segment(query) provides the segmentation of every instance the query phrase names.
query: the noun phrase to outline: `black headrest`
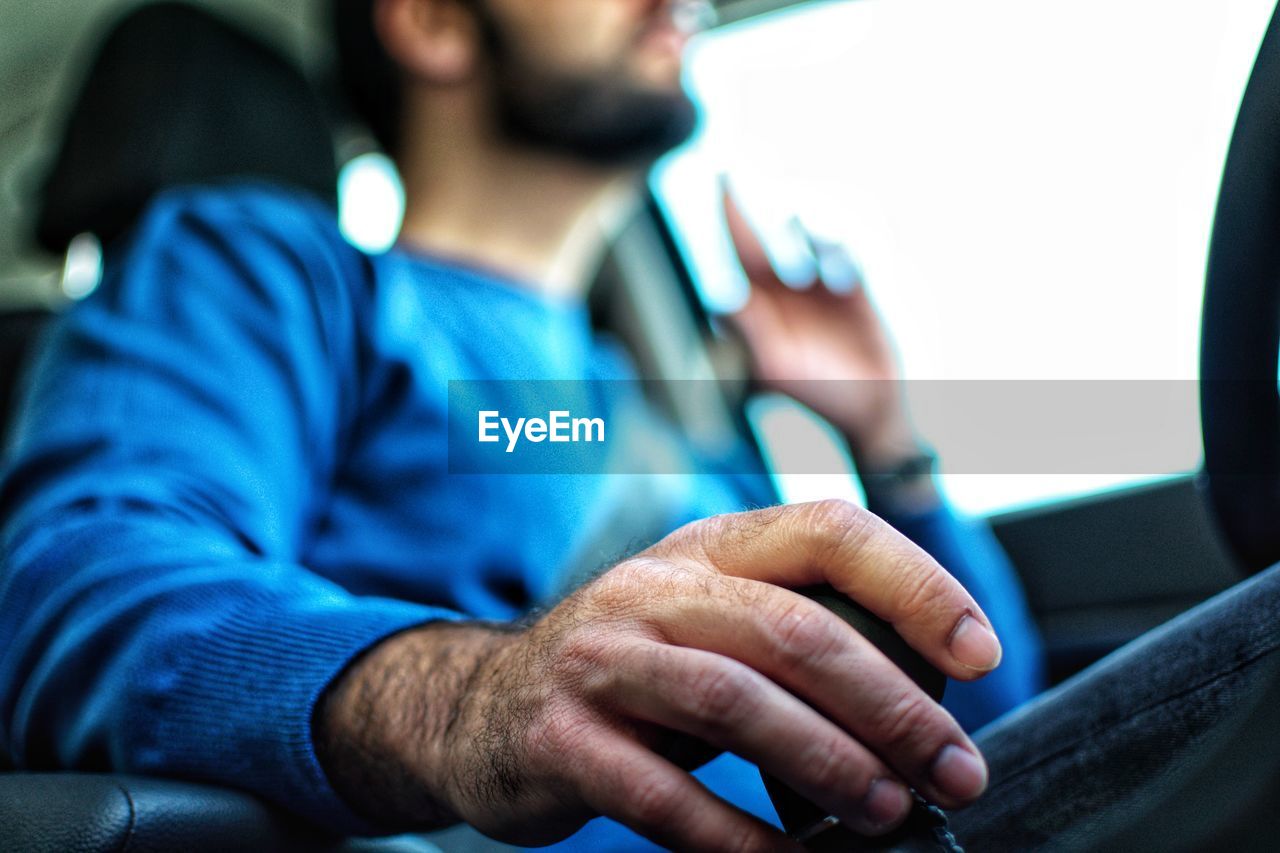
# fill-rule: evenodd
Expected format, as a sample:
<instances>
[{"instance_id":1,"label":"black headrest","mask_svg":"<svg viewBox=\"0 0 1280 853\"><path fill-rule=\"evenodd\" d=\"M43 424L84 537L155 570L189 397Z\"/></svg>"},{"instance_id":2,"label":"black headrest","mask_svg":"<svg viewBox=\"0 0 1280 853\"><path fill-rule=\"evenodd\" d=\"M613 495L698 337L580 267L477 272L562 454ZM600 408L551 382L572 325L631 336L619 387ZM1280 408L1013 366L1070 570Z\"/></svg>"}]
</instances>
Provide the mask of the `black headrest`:
<instances>
[{"instance_id":1,"label":"black headrest","mask_svg":"<svg viewBox=\"0 0 1280 853\"><path fill-rule=\"evenodd\" d=\"M330 129L320 102L300 72L272 48L200 8L164 1L129 12L109 33L89 71L67 123L63 142L40 199L36 230L37 242L52 252L61 253L75 234L91 231L106 244L128 228L155 194L171 186L244 176L270 179L312 191L333 203L336 195L337 171Z\"/></svg>"}]
</instances>

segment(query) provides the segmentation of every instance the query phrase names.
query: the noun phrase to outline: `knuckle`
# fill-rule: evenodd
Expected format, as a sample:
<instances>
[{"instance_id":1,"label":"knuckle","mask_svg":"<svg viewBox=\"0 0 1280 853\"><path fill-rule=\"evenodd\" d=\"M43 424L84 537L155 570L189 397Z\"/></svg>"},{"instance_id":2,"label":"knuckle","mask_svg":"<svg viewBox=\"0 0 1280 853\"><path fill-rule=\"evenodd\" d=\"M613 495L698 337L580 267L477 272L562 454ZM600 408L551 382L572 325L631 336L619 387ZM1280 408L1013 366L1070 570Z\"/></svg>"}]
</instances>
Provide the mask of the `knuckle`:
<instances>
[{"instance_id":1,"label":"knuckle","mask_svg":"<svg viewBox=\"0 0 1280 853\"><path fill-rule=\"evenodd\" d=\"M900 618L911 620L925 616L947 599L948 589L948 577L924 560L908 558L900 563L893 575L897 580L897 587L895 591L895 600Z\"/></svg>"},{"instance_id":2,"label":"knuckle","mask_svg":"<svg viewBox=\"0 0 1280 853\"><path fill-rule=\"evenodd\" d=\"M630 797L631 808L634 818L643 825L654 826L670 824L678 815L681 800L674 786L666 779L649 774L636 778Z\"/></svg>"},{"instance_id":3,"label":"knuckle","mask_svg":"<svg viewBox=\"0 0 1280 853\"><path fill-rule=\"evenodd\" d=\"M795 513L794 507L781 506L744 512L732 513L714 516L699 522L691 534L691 543L696 553L712 565L723 571L722 559L735 562L747 553L758 540L776 535L778 531L776 525Z\"/></svg>"},{"instance_id":4,"label":"knuckle","mask_svg":"<svg viewBox=\"0 0 1280 853\"><path fill-rule=\"evenodd\" d=\"M619 607L628 605L639 591L644 589L654 570L652 564L646 559L633 558L620 563L601 576L591 587L591 597L594 604L606 610L613 610Z\"/></svg>"},{"instance_id":5,"label":"knuckle","mask_svg":"<svg viewBox=\"0 0 1280 853\"><path fill-rule=\"evenodd\" d=\"M841 499L827 499L811 505L807 530L821 556L828 556L843 549L857 546L873 528L875 516L868 511L847 500Z\"/></svg>"},{"instance_id":6,"label":"knuckle","mask_svg":"<svg viewBox=\"0 0 1280 853\"><path fill-rule=\"evenodd\" d=\"M550 673L554 682L574 688L586 687L596 677L610 672L613 644L609 642L607 633L596 629L584 628L567 631L560 641L549 667Z\"/></svg>"},{"instance_id":7,"label":"knuckle","mask_svg":"<svg viewBox=\"0 0 1280 853\"><path fill-rule=\"evenodd\" d=\"M935 728L936 717L934 711L934 704L923 694L916 691L902 693L893 701L888 703L877 719L875 729L877 739L881 745L897 750L903 750L912 744L928 739Z\"/></svg>"},{"instance_id":8,"label":"knuckle","mask_svg":"<svg viewBox=\"0 0 1280 853\"><path fill-rule=\"evenodd\" d=\"M636 557L621 563L601 578L599 582L600 588L594 596L598 605L615 615L633 615L649 609L654 602L677 597L688 592L691 584L698 582L705 576L681 564L645 557Z\"/></svg>"},{"instance_id":9,"label":"knuckle","mask_svg":"<svg viewBox=\"0 0 1280 853\"><path fill-rule=\"evenodd\" d=\"M724 849L733 853L773 853L777 848L776 842L767 836L756 827L748 824L739 830L730 830L725 837Z\"/></svg>"},{"instance_id":10,"label":"knuckle","mask_svg":"<svg viewBox=\"0 0 1280 853\"><path fill-rule=\"evenodd\" d=\"M850 755L850 751L839 742L818 744L811 750L806 764L810 781L815 788L820 790L835 791L847 789L851 773L859 764L856 756Z\"/></svg>"},{"instance_id":11,"label":"knuckle","mask_svg":"<svg viewBox=\"0 0 1280 853\"><path fill-rule=\"evenodd\" d=\"M589 732L590 726L587 720L565 709L548 711L540 719L529 726L526 742L528 754L538 761L552 767L563 765L567 756L572 755L580 749Z\"/></svg>"},{"instance_id":12,"label":"knuckle","mask_svg":"<svg viewBox=\"0 0 1280 853\"><path fill-rule=\"evenodd\" d=\"M833 534L840 534L852 523L859 522L867 512L849 500L836 498L828 498L817 502L811 505L810 519L815 531Z\"/></svg>"},{"instance_id":13,"label":"knuckle","mask_svg":"<svg viewBox=\"0 0 1280 853\"><path fill-rule=\"evenodd\" d=\"M677 561L692 560L696 562L706 560L717 550L715 546L733 534L737 522L742 514L721 514L688 522L652 546L643 553L662 559Z\"/></svg>"},{"instance_id":14,"label":"knuckle","mask_svg":"<svg viewBox=\"0 0 1280 853\"><path fill-rule=\"evenodd\" d=\"M776 641L776 650L782 665L789 668L810 665L831 655L839 645L841 640L838 624L827 610L805 600L797 598L783 606L771 620L770 629Z\"/></svg>"},{"instance_id":15,"label":"knuckle","mask_svg":"<svg viewBox=\"0 0 1280 853\"><path fill-rule=\"evenodd\" d=\"M692 677L692 688L689 693L690 712L695 721L710 729L723 729L749 713L752 705L751 676L743 669L731 666L708 666Z\"/></svg>"}]
</instances>

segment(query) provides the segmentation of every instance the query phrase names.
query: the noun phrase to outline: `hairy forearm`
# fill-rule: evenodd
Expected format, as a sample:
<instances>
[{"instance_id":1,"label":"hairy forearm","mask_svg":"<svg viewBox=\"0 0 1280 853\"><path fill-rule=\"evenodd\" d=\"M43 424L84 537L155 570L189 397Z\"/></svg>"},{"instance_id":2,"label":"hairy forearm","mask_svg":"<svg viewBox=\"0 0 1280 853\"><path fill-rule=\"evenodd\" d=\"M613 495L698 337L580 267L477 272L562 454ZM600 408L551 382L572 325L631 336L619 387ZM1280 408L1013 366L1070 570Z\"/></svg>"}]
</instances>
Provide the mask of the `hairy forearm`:
<instances>
[{"instance_id":1,"label":"hairy forearm","mask_svg":"<svg viewBox=\"0 0 1280 853\"><path fill-rule=\"evenodd\" d=\"M511 645L515 629L487 623L438 623L395 635L362 656L330 687L318 706L313 724L317 754L335 789L356 812L387 830L422 830L455 824L460 819L452 805L458 782L449 749L459 726L468 725L467 705L476 702L488 689L484 675L496 655Z\"/></svg>"}]
</instances>

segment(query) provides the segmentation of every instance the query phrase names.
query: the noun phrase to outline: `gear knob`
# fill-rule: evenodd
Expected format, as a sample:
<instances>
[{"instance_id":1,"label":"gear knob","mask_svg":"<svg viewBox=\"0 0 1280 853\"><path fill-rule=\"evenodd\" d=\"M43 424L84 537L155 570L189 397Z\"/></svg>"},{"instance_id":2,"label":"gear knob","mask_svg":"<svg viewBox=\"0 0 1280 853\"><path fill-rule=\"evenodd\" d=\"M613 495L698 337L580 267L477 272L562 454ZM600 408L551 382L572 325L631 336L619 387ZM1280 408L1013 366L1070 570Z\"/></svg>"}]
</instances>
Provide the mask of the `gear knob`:
<instances>
[{"instance_id":1,"label":"gear knob","mask_svg":"<svg viewBox=\"0 0 1280 853\"><path fill-rule=\"evenodd\" d=\"M904 826L886 839L863 839L777 780L764 774L764 783L786 831L803 842L812 839L811 849L852 851L865 850L946 850L947 845L939 842L938 829L945 837L945 818L939 811L919 802ZM900 637L891 625L829 586L816 586L795 591L830 609L870 641L935 701L942 700L947 678L930 664Z\"/></svg>"}]
</instances>

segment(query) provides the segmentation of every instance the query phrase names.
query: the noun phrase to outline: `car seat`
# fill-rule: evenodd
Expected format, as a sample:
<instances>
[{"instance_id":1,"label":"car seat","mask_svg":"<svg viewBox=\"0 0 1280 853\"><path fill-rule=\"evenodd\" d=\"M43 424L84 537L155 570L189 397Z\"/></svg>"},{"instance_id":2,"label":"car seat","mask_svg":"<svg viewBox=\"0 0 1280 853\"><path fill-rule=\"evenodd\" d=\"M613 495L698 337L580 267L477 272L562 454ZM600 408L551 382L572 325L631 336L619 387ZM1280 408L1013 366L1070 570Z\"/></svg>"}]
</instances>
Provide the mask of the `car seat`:
<instances>
[{"instance_id":1,"label":"car seat","mask_svg":"<svg viewBox=\"0 0 1280 853\"><path fill-rule=\"evenodd\" d=\"M265 42L199 8L167 1L135 9L111 26L88 71L67 121L64 137L38 203L36 238L45 249L61 254L76 235L91 232L108 248L126 232L154 195L174 185L246 177L266 179L305 189L334 204L338 173L325 110L301 73ZM193 783L105 773L29 773L0 771L0 849L7 851L220 851L242 849L407 853L437 850L430 842L414 837L374 840L332 838L245 793ZM0 315L0 432L8 419L22 367L31 359L50 312L27 310ZM12 766L0 753L0 769Z\"/></svg>"}]
</instances>

